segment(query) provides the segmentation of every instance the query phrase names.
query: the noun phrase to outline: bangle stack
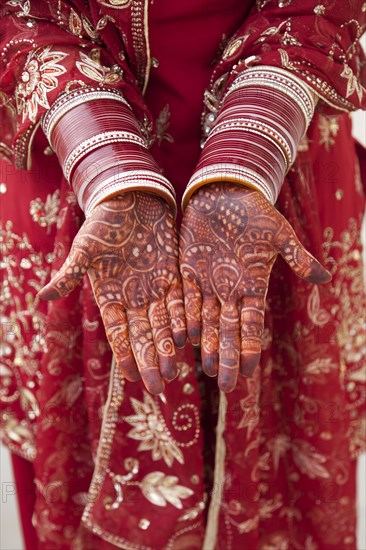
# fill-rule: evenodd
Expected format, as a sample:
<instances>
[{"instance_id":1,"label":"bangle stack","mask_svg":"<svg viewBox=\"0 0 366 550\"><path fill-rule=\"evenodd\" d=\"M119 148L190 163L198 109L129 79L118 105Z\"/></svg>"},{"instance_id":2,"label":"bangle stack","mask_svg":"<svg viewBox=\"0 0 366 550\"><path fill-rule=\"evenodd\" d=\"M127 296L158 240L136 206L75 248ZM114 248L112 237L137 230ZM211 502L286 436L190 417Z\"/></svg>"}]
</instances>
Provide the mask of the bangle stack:
<instances>
[{"instance_id":1,"label":"bangle stack","mask_svg":"<svg viewBox=\"0 0 366 550\"><path fill-rule=\"evenodd\" d=\"M105 199L125 191L144 190L161 196L170 204L176 214L175 190L168 180L162 176L161 171L148 150L146 141L142 134L138 123L131 109L121 93L113 89L106 91L90 87L76 90L60 96L43 118L42 127L60 162L65 176L73 188L80 206L87 216L94 207Z\"/></svg>"},{"instance_id":2,"label":"bangle stack","mask_svg":"<svg viewBox=\"0 0 366 550\"><path fill-rule=\"evenodd\" d=\"M273 205L276 201L286 173L294 162L299 144L312 118L315 106L315 97L305 84L299 79L286 71L275 67L262 66L247 69L235 79L225 95L214 126L207 131L206 139L199 162L183 196L182 205L184 209L192 194L204 184L215 181L229 181L260 190Z\"/></svg>"}]
</instances>

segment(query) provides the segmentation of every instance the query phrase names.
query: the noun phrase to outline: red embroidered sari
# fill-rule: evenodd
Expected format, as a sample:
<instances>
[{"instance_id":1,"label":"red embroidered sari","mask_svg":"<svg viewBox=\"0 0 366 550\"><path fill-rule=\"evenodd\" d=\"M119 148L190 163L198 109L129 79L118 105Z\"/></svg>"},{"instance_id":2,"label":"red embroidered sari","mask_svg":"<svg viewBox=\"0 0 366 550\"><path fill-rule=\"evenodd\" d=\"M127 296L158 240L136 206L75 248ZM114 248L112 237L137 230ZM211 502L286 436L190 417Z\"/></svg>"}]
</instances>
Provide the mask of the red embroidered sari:
<instances>
[{"instance_id":1,"label":"red embroidered sari","mask_svg":"<svg viewBox=\"0 0 366 550\"><path fill-rule=\"evenodd\" d=\"M364 206L364 193L347 111L366 106L361 70L365 62L357 45L366 21L362 2L241 1L177 2L158 0L151 6L142 0L63 2L2 2L1 151L14 165L1 161L3 270L2 407L3 442L15 453L33 462L36 488L35 523L39 548L63 550L71 548L184 549L318 549L355 547L355 459L365 443L364 300L359 230ZM241 378L234 392L220 396L215 381L203 376L189 346L179 354L179 377L168 385L163 397L151 397L139 383L126 382L115 367L88 281L70 296L48 305L37 300L36 294L48 279L52 269L59 268L83 217L43 134L36 131L41 116L64 90L90 83L120 88L141 122L155 136L152 152L181 197L200 153L202 97L207 87L206 107L215 106L236 74L251 64L275 65L295 72L321 96L318 109L276 204L295 229L302 242L334 274L331 284L317 287L297 279L280 259L273 272L267 301L261 365L252 378Z\"/></svg>"}]
</instances>

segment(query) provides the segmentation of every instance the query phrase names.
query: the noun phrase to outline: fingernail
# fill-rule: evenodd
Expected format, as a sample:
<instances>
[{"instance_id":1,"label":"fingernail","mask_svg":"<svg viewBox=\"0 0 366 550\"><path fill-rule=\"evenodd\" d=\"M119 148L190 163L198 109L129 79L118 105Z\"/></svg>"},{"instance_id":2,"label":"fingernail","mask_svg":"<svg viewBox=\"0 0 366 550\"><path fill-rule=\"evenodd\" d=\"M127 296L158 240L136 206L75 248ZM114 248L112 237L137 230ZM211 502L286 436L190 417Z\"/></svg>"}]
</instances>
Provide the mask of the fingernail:
<instances>
[{"instance_id":1,"label":"fingernail","mask_svg":"<svg viewBox=\"0 0 366 550\"><path fill-rule=\"evenodd\" d=\"M177 377L177 373L178 375L177 369L175 364L173 367L171 363L172 362L168 361L164 364L160 364L160 370L162 377L168 381L170 381Z\"/></svg>"},{"instance_id":2,"label":"fingernail","mask_svg":"<svg viewBox=\"0 0 366 550\"><path fill-rule=\"evenodd\" d=\"M185 347L186 341L187 339L186 334L180 334L173 336L173 337L175 345L178 349L182 349Z\"/></svg>"},{"instance_id":3,"label":"fingernail","mask_svg":"<svg viewBox=\"0 0 366 550\"><path fill-rule=\"evenodd\" d=\"M177 370L176 373L170 377L171 378L165 377L165 378L168 383L170 383L175 380L178 376L179 374Z\"/></svg>"},{"instance_id":4,"label":"fingernail","mask_svg":"<svg viewBox=\"0 0 366 550\"><path fill-rule=\"evenodd\" d=\"M37 297L41 299L46 301L50 300L54 300L60 297L60 295L58 291L53 287L48 288L47 286L43 288L37 293Z\"/></svg>"},{"instance_id":5,"label":"fingernail","mask_svg":"<svg viewBox=\"0 0 366 550\"><path fill-rule=\"evenodd\" d=\"M218 358L219 360L218 354L212 354L214 355L205 356L203 359L202 364L202 368L205 374L210 377L214 377L217 376L218 368Z\"/></svg>"},{"instance_id":6,"label":"fingernail","mask_svg":"<svg viewBox=\"0 0 366 550\"><path fill-rule=\"evenodd\" d=\"M126 379L130 382L136 382L141 379L141 375L137 372L125 372L124 375Z\"/></svg>"},{"instance_id":7,"label":"fingernail","mask_svg":"<svg viewBox=\"0 0 366 550\"><path fill-rule=\"evenodd\" d=\"M164 392L165 386L163 381L161 380L157 381L155 381L146 385L147 390L152 394L154 395L158 395Z\"/></svg>"},{"instance_id":8,"label":"fingernail","mask_svg":"<svg viewBox=\"0 0 366 550\"><path fill-rule=\"evenodd\" d=\"M233 385L233 382L230 380L224 380L220 379L218 383L219 389L225 393L229 393L233 391L235 387L236 383L236 381Z\"/></svg>"},{"instance_id":9,"label":"fingernail","mask_svg":"<svg viewBox=\"0 0 366 550\"><path fill-rule=\"evenodd\" d=\"M332 280L332 276L330 272L326 270L324 270L324 271L321 277L322 277L320 283L322 284L330 282Z\"/></svg>"},{"instance_id":10,"label":"fingernail","mask_svg":"<svg viewBox=\"0 0 366 550\"><path fill-rule=\"evenodd\" d=\"M253 353L244 356L241 361L240 368L240 373L244 376L249 377L253 375L255 369L258 365L260 360L261 353Z\"/></svg>"}]
</instances>

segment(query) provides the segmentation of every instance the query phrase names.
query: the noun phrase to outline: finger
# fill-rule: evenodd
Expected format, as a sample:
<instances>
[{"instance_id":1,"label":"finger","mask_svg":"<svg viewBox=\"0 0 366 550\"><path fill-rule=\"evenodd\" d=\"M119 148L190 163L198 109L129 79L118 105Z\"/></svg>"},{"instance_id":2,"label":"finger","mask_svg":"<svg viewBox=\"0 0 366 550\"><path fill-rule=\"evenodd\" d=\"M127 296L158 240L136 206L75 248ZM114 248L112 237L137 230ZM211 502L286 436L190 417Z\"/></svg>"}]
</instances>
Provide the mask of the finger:
<instances>
[{"instance_id":1,"label":"finger","mask_svg":"<svg viewBox=\"0 0 366 550\"><path fill-rule=\"evenodd\" d=\"M220 305L218 299L214 296L207 297L203 296L202 315L202 329L201 346L202 368L207 375L212 377L217 375L219 366L219 335L220 313Z\"/></svg>"},{"instance_id":2,"label":"finger","mask_svg":"<svg viewBox=\"0 0 366 550\"><path fill-rule=\"evenodd\" d=\"M90 263L88 256L83 251L72 248L61 269L53 276L51 280L38 294L41 299L48 300L52 300L67 296L82 280L89 267Z\"/></svg>"},{"instance_id":3,"label":"finger","mask_svg":"<svg viewBox=\"0 0 366 550\"><path fill-rule=\"evenodd\" d=\"M241 312L241 340L240 363L240 374L247 376L251 376L259 363L261 352L261 338L263 333L264 327L265 301L265 292L260 296L244 297Z\"/></svg>"},{"instance_id":4,"label":"finger","mask_svg":"<svg viewBox=\"0 0 366 550\"><path fill-rule=\"evenodd\" d=\"M146 310L138 309L140 310L127 310L127 316L131 346L140 374L145 385L149 392L153 394L158 394L163 392L164 388L164 384L160 373L157 354L153 340L152 331Z\"/></svg>"},{"instance_id":5,"label":"finger","mask_svg":"<svg viewBox=\"0 0 366 550\"><path fill-rule=\"evenodd\" d=\"M238 306L234 303L225 303L221 305L220 320L220 335L219 358L219 367L218 382L219 388L225 392L229 392L233 390L236 384L238 374L240 357L240 328Z\"/></svg>"},{"instance_id":6,"label":"finger","mask_svg":"<svg viewBox=\"0 0 366 550\"><path fill-rule=\"evenodd\" d=\"M132 382L141 379L131 347L129 337L127 318L126 313L122 305L116 302L108 302L105 306L101 308L101 314L107 337L118 365L126 379Z\"/></svg>"},{"instance_id":7,"label":"finger","mask_svg":"<svg viewBox=\"0 0 366 550\"><path fill-rule=\"evenodd\" d=\"M186 322L184 308L184 301L182 288L180 284L176 283L168 292L166 298L167 309L170 317L170 323L174 342L177 348L183 348L186 343L187 335Z\"/></svg>"},{"instance_id":8,"label":"finger","mask_svg":"<svg viewBox=\"0 0 366 550\"><path fill-rule=\"evenodd\" d=\"M187 325L187 333L192 345L199 346L201 338L201 318L202 298L200 290L195 281L190 280L183 278L183 290L184 296L185 314Z\"/></svg>"},{"instance_id":9,"label":"finger","mask_svg":"<svg viewBox=\"0 0 366 550\"><path fill-rule=\"evenodd\" d=\"M280 253L283 258L298 276L312 283L322 284L330 281L332 277L330 273L305 249L299 240L293 229L286 219L281 216L283 224L281 229L277 237L277 246Z\"/></svg>"},{"instance_id":10,"label":"finger","mask_svg":"<svg viewBox=\"0 0 366 550\"><path fill-rule=\"evenodd\" d=\"M151 304L148 311L148 315L152 329L152 335L158 357L159 366L161 375L168 380L173 380L177 375L177 369L175 351L169 316L164 303L160 301Z\"/></svg>"}]
</instances>

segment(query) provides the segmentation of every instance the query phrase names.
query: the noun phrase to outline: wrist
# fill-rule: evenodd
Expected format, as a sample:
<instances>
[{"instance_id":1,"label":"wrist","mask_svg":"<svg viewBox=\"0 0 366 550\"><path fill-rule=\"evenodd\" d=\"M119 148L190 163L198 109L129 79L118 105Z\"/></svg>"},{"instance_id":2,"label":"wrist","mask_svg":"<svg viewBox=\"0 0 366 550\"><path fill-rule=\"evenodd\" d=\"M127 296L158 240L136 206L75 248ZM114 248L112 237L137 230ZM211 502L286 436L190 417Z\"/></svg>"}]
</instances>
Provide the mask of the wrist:
<instances>
[{"instance_id":1,"label":"wrist","mask_svg":"<svg viewBox=\"0 0 366 550\"><path fill-rule=\"evenodd\" d=\"M119 195L138 191L152 196L158 200L164 200L169 206L174 217L176 216L176 203L173 195L174 191L169 182L162 175L150 170L135 170L133 166L125 168L118 165L111 167L99 174L92 180L88 184L83 194L83 201L85 216L89 217L92 212L97 205Z\"/></svg>"},{"instance_id":2,"label":"wrist","mask_svg":"<svg viewBox=\"0 0 366 550\"><path fill-rule=\"evenodd\" d=\"M314 112L315 100L313 95L305 84L287 71L271 67L263 67L259 66L246 70L235 79L226 93L217 117L211 113L207 119L204 129L206 137L202 153L195 171L184 194L182 204L184 209L193 192L206 183L220 180L254 188L261 192L273 205L276 201L285 176L295 159L299 143L305 132Z\"/></svg>"},{"instance_id":3,"label":"wrist","mask_svg":"<svg viewBox=\"0 0 366 550\"><path fill-rule=\"evenodd\" d=\"M120 93L105 91L96 92L83 89L74 91L60 97L47 114L43 122L43 128L60 161L65 176L73 188L80 206L87 216L96 205L108 197L127 191L142 190L161 196L176 210L174 189L168 180L164 177L148 149L146 141L129 106Z\"/></svg>"}]
</instances>

